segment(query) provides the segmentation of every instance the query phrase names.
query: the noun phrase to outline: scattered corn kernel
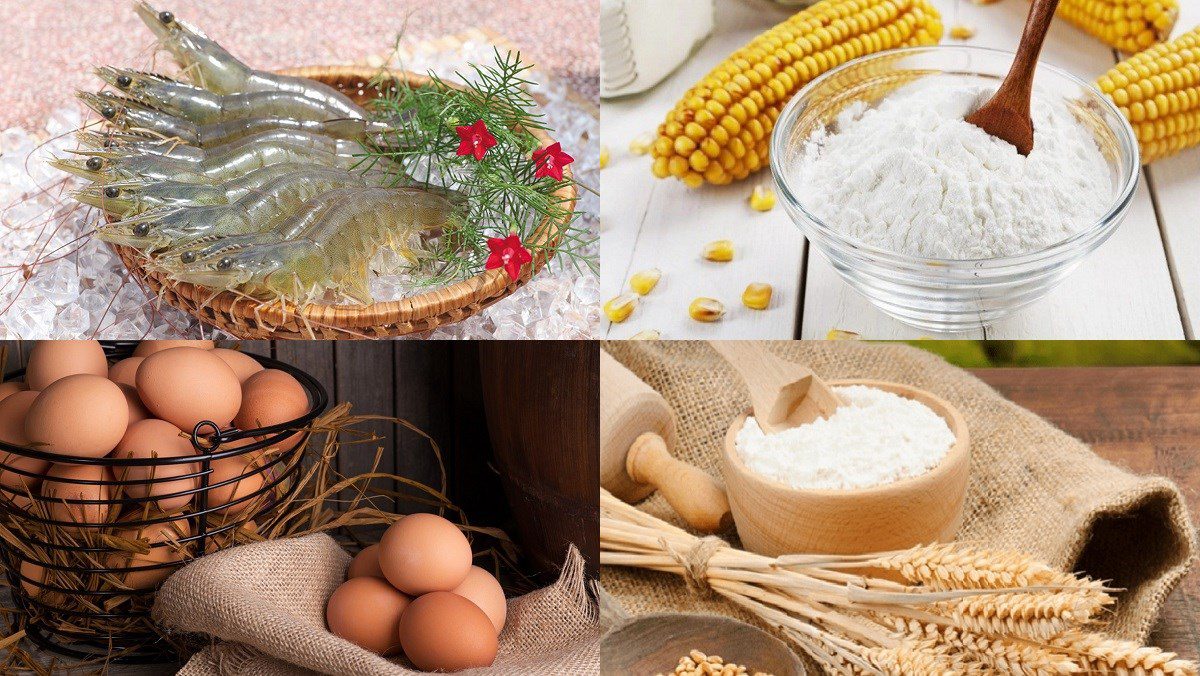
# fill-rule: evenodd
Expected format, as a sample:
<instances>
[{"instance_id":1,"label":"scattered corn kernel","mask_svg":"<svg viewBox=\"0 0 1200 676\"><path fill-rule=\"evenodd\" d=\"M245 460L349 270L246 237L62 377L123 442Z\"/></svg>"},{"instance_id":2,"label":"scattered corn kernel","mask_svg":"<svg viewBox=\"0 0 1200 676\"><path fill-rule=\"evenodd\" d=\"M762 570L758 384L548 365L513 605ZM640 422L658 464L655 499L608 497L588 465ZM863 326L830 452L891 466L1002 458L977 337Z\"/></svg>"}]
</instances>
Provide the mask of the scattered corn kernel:
<instances>
[{"instance_id":1,"label":"scattered corn kernel","mask_svg":"<svg viewBox=\"0 0 1200 676\"><path fill-rule=\"evenodd\" d=\"M748 308L758 310L764 310L769 306L773 290L771 284L761 283L752 283L747 286L742 295L742 302Z\"/></svg>"},{"instance_id":2,"label":"scattered corn kernel","mask_svg":"<svg viewBox=\"0 0 1200 676\"><path fill-rule=\"evenodd\" d=\"M629 151L636 155L645 155L650 152L654 141L650 135L644 134L633 139L629 145Z\"/></svg>"},{"instance_id":3,"label":"scattered corn kernel","mask_svg":"<svg viewBox=\"0 0 1200 676\"><path fill-rule=\"evenodd\" d=\"M603 309L607 317L614 323L620 323L626 320L632 313L637 305L638 297L636 294L628 293L614 297L605 303Z\"/></svg>"},{"instance_id":4,"label":"scattered corn kernel","mask_svg":"<svg viewBox=\"0 0 1200 676\"><path fill-rule=\"evenodd\" d=\"M661 340L661 332L654 329L646 329L632 335L629 339L632 340Z\"/></svg>"},{"instance_id":5,"label":"scattered corn kernel","mask_svg":"<svg viewBox=\"0 0 1200 676\"><path fill-rule=\"evenodd\" d=\"M761 212L771 211L776 206L776 197L774 191L770 188L759 185L754 188L749 199L749 203L752 209Z\"/></svg>"},{"instance_id":6,"label":"scattered corn kernel","mask_svg":"<svg viewBox=\"0 0 1200 676\"><path fill-rule=\"evenodd\" d=\"M834 328L828 331L826 338L826 340L856 340L860 339L860 334L853 332Z\"/></svg>"},{"instance_id":7,"label":"scattered corn kernel","mask_svg":"<svg viewBox=\"0 0 1200 676\"><path fill-rule=\"evenodd\" d=\"M729 239L712 241L706 244L703 249L703 257L707 260L717 262L727 262L732 260L734 256L733 242Z\"/></svg>"},{"instance_id":8,"label":"scattered corn kernel","mask_svg":"<svg viewBox=\"0 0 1200 676\"><path fill-rule=\"evenodd\" d=\"M967 40L973 37L976 33L976 29L971 26L958 24L951 27L949 31L949 36L954 39L959 40Z\"/></svg>"},{"instance_id":9,"label":"scattered corn kernel","mask_svg":"<svg viewBox=\"0 0 1200 676\"><path fill-rule=\"evenodd\" d=\"M695 299L690 303L688 311L691 318L697 321L706 322L715 322L720 320L725 314L725 307L721 302L712 298L700 297Z\"/></svg>"},{"instance_id":10,"label":"scattered corn kernel","mask_svg":"<svg viewBox=\"0 0 1200 676\"><path fill-rule=\"evenodd\" d=\"M640 271L631 276L629 283L630 288L638 294L643 296L650 293L661 279L662 273L658 268L652 268Z\"/></svg>"},{"instance_id":11,"label":"scattered corn kernel","mask_svg":"<svg viewBox=\"0 0 1200 676\"><path fill-rule=\"evenodd\" d=\"M608 165L610 158L610 151L606 145L602 145L600 151L599 162L599 166L602 170L604 168Z\"/></svg>"}]
</instances>

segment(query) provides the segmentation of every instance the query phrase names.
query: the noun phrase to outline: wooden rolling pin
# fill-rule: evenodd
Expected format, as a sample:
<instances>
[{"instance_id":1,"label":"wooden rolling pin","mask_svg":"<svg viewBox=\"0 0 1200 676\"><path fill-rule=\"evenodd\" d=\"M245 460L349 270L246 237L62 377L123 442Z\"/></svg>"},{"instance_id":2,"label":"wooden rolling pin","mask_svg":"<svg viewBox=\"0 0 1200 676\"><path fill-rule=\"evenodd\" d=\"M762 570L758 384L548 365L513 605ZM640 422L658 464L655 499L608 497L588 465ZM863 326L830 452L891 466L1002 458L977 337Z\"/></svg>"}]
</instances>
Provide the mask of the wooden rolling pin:
<instances>
[{"instance_id":1,"label":"wooden rolling pin","mask_svg":"<svg viewBox=\"0 0 1200 676\"><path fill-rule=\"evenodd\" d=\"M664 398L606 352L601 349L600 388L600 484L615 496L627 502L637 502L657 489L680 516L696 530L708 533L724 530L733 524L729 504L723 488L714 478L697 468L673 457L671 453L677 441L673 412Z\"/></svg>"}]
</instances>

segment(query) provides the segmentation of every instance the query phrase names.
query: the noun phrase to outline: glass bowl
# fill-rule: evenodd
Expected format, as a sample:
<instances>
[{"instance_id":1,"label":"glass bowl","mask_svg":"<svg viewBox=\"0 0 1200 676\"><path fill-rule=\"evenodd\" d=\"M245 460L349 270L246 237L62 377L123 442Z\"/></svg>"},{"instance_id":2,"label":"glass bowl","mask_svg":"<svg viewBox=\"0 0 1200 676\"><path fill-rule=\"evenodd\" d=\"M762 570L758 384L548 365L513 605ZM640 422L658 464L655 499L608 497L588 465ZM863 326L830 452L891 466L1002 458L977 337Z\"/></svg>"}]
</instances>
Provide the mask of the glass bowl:
<instances>
[{"instance_id":1,"label":"glass bowl","mask_svg":"<svg viewBox=\"0 0 1200 676\"><path fill-rule=\"evenodd\" d=\"M1103 216L1071 237L1042 250L1009 257L968 260L921 258L877 248L835 231L805 207L806 187L785 169L796 161L808 136L823 125L828 125L844 107L858 100L873 105L900 86L935 76L998 86L1015 56L1011 52L968 46L936 46L893 50L855 59L813 80L788 103L778 118L771 140L770 163L778 194L789 215L843 279L885 313L905 323L927 330L945 332L968 330L996 322L1044 296L1117 229L1131 202L1139 175L1140 159L1135 134L1118 109L1093 86L1058 68L1039 62L1034 83L1035 95L1066 102L1078 120L1092 131L1110 171L1111 189Z\"/></svg>"}]
</instances>

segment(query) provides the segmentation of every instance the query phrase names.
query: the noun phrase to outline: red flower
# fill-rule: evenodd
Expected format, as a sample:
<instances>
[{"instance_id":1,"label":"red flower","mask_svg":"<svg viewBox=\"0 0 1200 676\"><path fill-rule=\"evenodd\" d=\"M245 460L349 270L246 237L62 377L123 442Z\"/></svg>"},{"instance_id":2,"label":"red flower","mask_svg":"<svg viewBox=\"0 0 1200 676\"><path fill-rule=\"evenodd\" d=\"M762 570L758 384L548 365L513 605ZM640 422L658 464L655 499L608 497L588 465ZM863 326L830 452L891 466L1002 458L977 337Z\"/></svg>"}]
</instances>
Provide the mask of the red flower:
<instances>
[{"instance_id":1,"label":"red flower","mask_svg":"<svg viewBox=\"0 0 1200 676\"><path fill-rule=\"evenodd\" d=\"M484 121L480 119L471 125L456 127L456 131L462 141L457 150L457 156L473 155L477 161L481 161L489 149L497 144L496 139L488 130Z\"/></svg>"},{"instance_id":2,"label":"red flower","mask_svg":"<svg viewBox=\"0 0 1200 676\"><path fill-rule=\"evenodd\" d=\"M537 167L534 178L551 177L560 182L563 178L563 168L574 161L573 157L562 151L560 143L556 142L551 145L533 152L533 160Z\"/></svg>"},{"instance_id":3,"label":"red flower","mask_svg":"<svg viewBox=\"0 0 1200 676\"><path fill-rule=\"evenodd\" d=\"M524 248L517 234L512 234L503 238L487 238L487 245L491 253L485 265L485 269L504 268L511 280L516 280L520 273L521 266L532 261L532 257L529 251Z\"/></svg>"}]
</instances>

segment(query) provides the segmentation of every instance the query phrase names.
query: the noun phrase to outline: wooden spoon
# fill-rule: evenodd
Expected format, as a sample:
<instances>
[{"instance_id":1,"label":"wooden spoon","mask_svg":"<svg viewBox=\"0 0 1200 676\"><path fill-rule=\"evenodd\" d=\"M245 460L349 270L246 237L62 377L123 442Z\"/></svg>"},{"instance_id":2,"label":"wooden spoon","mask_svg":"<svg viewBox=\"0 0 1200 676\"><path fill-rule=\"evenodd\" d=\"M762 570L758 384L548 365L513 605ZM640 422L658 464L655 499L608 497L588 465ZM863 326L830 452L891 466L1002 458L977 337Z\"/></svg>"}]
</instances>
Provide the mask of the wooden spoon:
<instances>
[{"instance_id":1,"label":"wooden spoon","mask_svg":"<svg viewBox=\"0 0 1200 676\"><path fill-rule=\"evenodd\" d=\"M829 417L842 402L830 389L827 384L806 367L778 358L768 351L765 345L756 341L710 341L710 345L739 373L748 388L755 419L766 434L771 434Z\"/></svg>"},{"instance_id":2,"label":"wooden spoon","mask_svg":"<svg viewBox=\"0 0 1200 676\"><path fill-rule=\"evenodd\" d=\"M1059 0L1033 0L1018 48L1009 71L1001 85L992 98L981 107L966 117L965 121L982 129L989 134L1014 145L1022 156L1029 156L1034 144L1034 130L1030 111L1033 80L1038 58Z\"/></svg>"}]
</instances>

